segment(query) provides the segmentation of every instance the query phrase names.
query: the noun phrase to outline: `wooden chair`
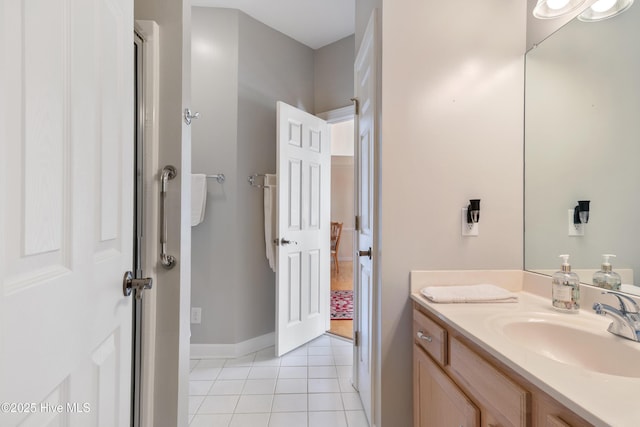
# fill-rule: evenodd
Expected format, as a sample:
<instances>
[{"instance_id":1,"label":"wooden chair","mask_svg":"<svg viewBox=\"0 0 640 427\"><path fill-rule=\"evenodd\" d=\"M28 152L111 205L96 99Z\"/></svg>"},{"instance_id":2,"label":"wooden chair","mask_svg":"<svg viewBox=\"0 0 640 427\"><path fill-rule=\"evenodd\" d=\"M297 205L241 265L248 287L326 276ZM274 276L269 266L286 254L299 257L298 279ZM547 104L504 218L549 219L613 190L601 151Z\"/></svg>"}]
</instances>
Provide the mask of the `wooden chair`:
<instances>
[{"instance_id":1,"label":"wooden chair","mask_svg":"<svg viewBox=\"0 0 640 427\"><path fill-rule=\"evenodd\" d=\"M334 262L336 269L336 273L339 273L338 252L341 234L343 223L341 222L331 222L331 246L330 244L331 252L331 256Z\"/></svg>"}]
</instances>

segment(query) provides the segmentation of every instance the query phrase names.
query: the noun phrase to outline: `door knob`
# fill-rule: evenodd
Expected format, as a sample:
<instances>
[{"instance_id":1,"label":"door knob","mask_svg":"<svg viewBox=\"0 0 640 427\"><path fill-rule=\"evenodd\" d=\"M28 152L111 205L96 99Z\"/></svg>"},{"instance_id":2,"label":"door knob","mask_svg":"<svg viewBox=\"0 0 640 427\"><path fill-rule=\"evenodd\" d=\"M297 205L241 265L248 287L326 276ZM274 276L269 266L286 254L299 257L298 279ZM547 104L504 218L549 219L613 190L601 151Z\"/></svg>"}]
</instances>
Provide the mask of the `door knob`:
<instances>
[{"instance_id":1,"label":"door knob","mask_svg":"<svg viewBox=\"0 0 640 427\"><path fill-rule=\"evenodd\" d=\"M367 251L360 250L358 253L358 256L362 257L363 256L368 256L368 257L371 261L372 257L372 249L370 246Z\"/></svg>"},{"instance_id":2,"label":"door knob","mask_svg":"<svg viewBox=\"0 0 640 427\"><path fill-rule=\"evenodd\" d=\"M288 240L284 238L279 239L275 238L277 239L274 239L274 244L283 246L291 244L296 244L297 246L298 242L296 241Z\"/></svg>"},{"instance_id":3,"label":"door knob","mask_svg":"<svg viewBox=\"0 0 640 427\"><path fill-rule=\"evenodd\" d=\"M133 274L131 271L127 271L124 275L123 280L123 292L124 296L130 296L133 290L135 294L136 299L142 299L142 292L147 289L151 289L153 284L152 278L133 278Z\"/></svg>"}]
</instances>

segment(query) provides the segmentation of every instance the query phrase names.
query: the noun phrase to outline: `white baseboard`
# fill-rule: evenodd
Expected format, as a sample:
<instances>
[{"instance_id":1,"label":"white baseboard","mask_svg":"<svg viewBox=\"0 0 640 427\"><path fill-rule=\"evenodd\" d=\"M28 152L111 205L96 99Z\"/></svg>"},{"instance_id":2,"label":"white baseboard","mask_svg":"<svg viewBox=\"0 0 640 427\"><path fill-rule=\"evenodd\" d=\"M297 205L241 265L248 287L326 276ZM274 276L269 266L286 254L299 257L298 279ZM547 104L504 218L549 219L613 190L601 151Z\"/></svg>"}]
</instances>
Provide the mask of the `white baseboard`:
<instances>
[{"instance_id":1,"label":"white baseboard","mask_svg":"<svg viewBox=\"0 0 640 427\"><path fill-rule=\"evenodd\" d=\"M190 358L195 359L220 358L233 358L238 357L270 347L275 344L275 333L272 332L267 334L260 336L235 344L191 344L191 353Z\"/></svg>"}]
</instances>

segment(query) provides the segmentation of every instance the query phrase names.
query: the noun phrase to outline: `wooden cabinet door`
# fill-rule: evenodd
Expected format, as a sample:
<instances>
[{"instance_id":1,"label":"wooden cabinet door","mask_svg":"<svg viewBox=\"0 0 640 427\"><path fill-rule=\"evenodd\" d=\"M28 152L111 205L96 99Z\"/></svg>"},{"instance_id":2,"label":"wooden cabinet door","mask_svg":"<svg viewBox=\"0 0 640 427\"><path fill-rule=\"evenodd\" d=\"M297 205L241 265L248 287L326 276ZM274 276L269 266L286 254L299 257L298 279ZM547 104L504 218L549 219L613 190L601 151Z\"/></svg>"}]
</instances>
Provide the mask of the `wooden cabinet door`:
<instances>
[{"instance_id":1,"label":"wooden cabinet door","mask_svg":"<svg viewBox=\"0 0 640 427\"><path fill-rule=\"evenodd\" d=\"M414 345L414 427L430 427L443 426L466 427L478 427L480 423L480 411L442 370L418 347Z\"/></svg>"}]
</instances>

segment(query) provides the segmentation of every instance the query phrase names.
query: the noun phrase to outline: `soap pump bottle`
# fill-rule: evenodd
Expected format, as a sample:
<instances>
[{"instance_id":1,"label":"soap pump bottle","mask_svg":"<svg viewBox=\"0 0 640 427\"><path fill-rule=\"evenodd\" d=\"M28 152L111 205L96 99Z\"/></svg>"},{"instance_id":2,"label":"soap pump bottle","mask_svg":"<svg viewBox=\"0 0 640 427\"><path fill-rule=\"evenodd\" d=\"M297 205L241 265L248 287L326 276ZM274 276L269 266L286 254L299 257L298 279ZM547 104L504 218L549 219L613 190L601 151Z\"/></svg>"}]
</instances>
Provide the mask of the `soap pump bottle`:
<instances>
[{"instance_id":1,"label":"soap pump bottle","mask_svg":"<svg viewBox=\"0 0 640 427\"><path fill-rule=\"evenodd\" d=\"M612 272L612 267L608 259L616 256L612 254L603 254L603 260L601 270L594 273L592 282L594 286L610 290L620 291L621 287L621 278L619 274L613 271Z\"/></svg>"},{"instance_id":2,"label":"soap pump bottle","mask_svg":"<svg viewBox=\"0 0 640 427\"><path fill-rule=\"evenodd\" d=\"M580 288L579 287L579 278L577 274L571 271L571 267L569 263L569 254L564 254L559 256L563 261L560 271L553 274L552 279L552 304L555 309L568 313L578 313L580 308L579 301Z\"/></svg>"}]
</instances>

